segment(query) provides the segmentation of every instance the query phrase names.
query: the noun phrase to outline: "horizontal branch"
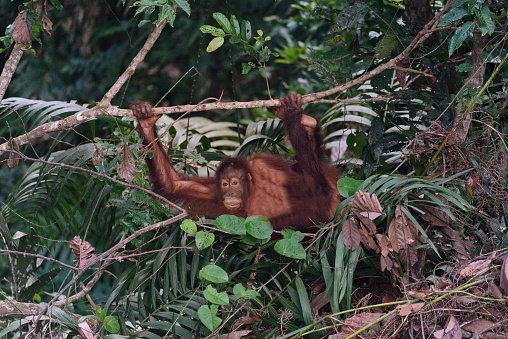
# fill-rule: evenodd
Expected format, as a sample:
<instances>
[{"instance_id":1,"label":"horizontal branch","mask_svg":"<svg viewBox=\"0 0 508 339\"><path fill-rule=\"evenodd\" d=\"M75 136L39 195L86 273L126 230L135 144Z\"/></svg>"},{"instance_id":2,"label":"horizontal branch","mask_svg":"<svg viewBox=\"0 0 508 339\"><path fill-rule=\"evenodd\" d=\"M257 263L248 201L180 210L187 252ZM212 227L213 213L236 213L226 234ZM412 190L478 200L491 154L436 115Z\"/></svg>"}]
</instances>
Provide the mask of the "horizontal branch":
<instances>
[{"instance_id":1,"label":"horizontal branch","mask_svg":"<svg viewBox=\"0 0 508 339\"><path fill-rule=\"evenodd\" d=\"M411 52L419 45L423 43L432 33L437 26L441 18L448 10L454 1L450 1L443 8L433 19L429 21L408 46L398 55L392 59L368 72L366 72L357 78L344 84L325 91L304 95L302 99L302 103L309 103L318 102L323 98L346 90L354 86L364 83L364 82L386 70L395 68L399 62L408 57ZM66 130L70 130L75 126L91 120L95 119L99 116L114 116L121 117L132 116L132 111L128 109L120 109L111 105L108 100L104 100L95 107L75 114L62 120L46 123L23 135L13 138L20 146L51 132ZM154 108L154 114L169 114L191 112L221 109L229 110L237 108L247 108L280 106L280 102L277 98L270 100L258 100L246 102L220 102L218 99L216 102L196 105L180 105L169 107L164 107ZM11 149L9 142L6 142L0 145L0 155Z\"/></svg>"}]
</instances>

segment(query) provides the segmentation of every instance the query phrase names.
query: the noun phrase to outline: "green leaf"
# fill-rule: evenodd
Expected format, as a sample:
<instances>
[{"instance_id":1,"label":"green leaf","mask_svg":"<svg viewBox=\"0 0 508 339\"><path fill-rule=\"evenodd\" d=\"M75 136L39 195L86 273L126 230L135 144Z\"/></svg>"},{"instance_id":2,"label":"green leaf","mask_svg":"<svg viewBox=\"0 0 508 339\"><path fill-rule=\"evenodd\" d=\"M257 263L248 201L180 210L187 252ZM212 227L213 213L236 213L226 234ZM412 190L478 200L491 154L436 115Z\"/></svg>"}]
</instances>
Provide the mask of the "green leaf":
<instances>
[{"instance_id":1,"label":"green leaf","mask_svg":"<svg viewBox=\"0 0 508 339\"><path fill-rule=\"evenodd\" d=\"M231 25L227 18L221 13L213 13L213 16L216 21L220 24L226 33L230 33L232 32L231 27Z\"/></svg>"},{"instance_id":2,"label":"green leaf","mask_svg":"<svg viewBox=\"0 0 508 339\"><path fill-rule=\"evenodd\" d=\"M385 34L375 47L375 52L374 59L375 61L379 61L385 58L390 56L393 50L394 50L398 47L399 43L397 38L394 34L390 33L386 34Z\"/></svg>"},{"instance_id":3,"label":"green leaf","mask_svg":"<svg viewBox=\"0 0 508 339\"><path fill-rule=\"evenodd\" d=\"M234 286L233 291L234 295L238 297L238 298L251 299L255 298L260 296L260 295L257 291L253 290L245 290L245 289L241 283L239 283Z\"/></svg>"},{"instance_id":4,"label":"green leaf","mask_svg":"<svg viewBox=\"0 0 508 339\"><path fill-rule=\"evenodd\" d=\"M281 233L285 240L286 239L290 240L297 243L304 239L304 234L299 231L298 231L291 229L283 229L281 232Z\"/></svg>"},{"instance_id":5,"label":"green leaf","mask_svg":"<svg viewBox=\"0 0 508 339\"><path fill-rule=\"evenodd\" d=\"M484 5L480 8L482 9L475 10L475 14L482 24L480 28L482 35L488 34L490 35L494 32L495 26L495 25L491 17L491 13L488 7L489 6Z\"/></svg>"},{"instance_id":6,"label":"green leaf","mask_svg":"<svg viewBox=\"0 0 508 339\"><path fill-rule=\"evenodd\" d=\"M450 40L448 51L450 57L453 53L453 52L459 48L467 37L473 32L474 26L474 22L472 21L468 21L456 30L454 34Z\"/></svg>"},{"instance_id":7,"label":"green leaf","mask_svg":"<svg viewBox=\"0 0 508 339\"><path fill-rule=\"evenodd\" d=\"M242 63L242 74L248 74L250 72L251 68L248 63Z\"/></svg>"},{"instance_id":8,"label":"green leaf","mask_svg":"<svg viewBox=\"0 0 508 339\"><path fill-rule=\"evenodd\" d=\"M191 13L191 8L189 4L186 0L172 0L173 4L174 3L184 11L189 17Z\"/></svg>"},{"instance_id":9,"label":"green leaf","mask_svg":"<svg viewBox=\"0 0 508 339\"><path fill-rule=\"evenodd\" d=\"M218 305L211 305L211 308L207 305L202 305L198 310L198 316L201 321L209 330L213 332L214 331L218 328L222 321L223 320L216 316L218 309Z\"/></svg>"},{"instance_id":10,"label":"green leaf","mask_svg":"<svg viewBox=\"0 0 508 339\"><path fill-rule=\"evenodd\" d=\"M295 259L306 259L306 254L305 250L301 244L292 240L288 239L282 239L275 244L274 248L279 254Z\"/></svg>"},{"instance_id":11,"label":"green leaf","mask_svg":"<svg viewBox=\"0 0 508 339\"><path fill-rule=\"evenodd\" d=\"M245 235L246 233L245 223L245 219L232 215L221 215L215 220L214 225L218 228L224 231L234 234L241 235Z\"/></svg>"},{"instance_id":12,"label":"green leaf","mask_svg":"<svg viewBox=\"0 0 508 339\"><path fill-rule=\"evenodd\" d=\"M242 242L243 242L248 245L266 244L269 240L270 242L270 238L263 239L259 239L252 236L248 234L244 235L242 235L241 238Z\"/></svg>"},{"instance_id":13,"label":"green leaf","mask_svg":"<svg viewBox=\"0 0 508 339\"><path fill-rule=\"evenodd\" d=\"M469 11L467 9L463 8L453 8L442 17L438 26L440 27L447 26L451 23L458 20L467 15L469 15Z\"/></svg>"},{"instance_id":14,"label":"green leaf","mask_svg":"<svg viewBox=\"0 0 508 339\"><path fill-rule=\"evenodd\" d=\"M203 294L205 298L209 301L214 304L221 305L229 305L229 298L227 294L227 292L222 292L220 293L214 288L210 285L209 284L205 290L204 290Z\"/></svg>"},{"instance_id":15,"label":"green leaf","mask_svg":"<svg viewBox=\"0 0 508 339\"><path fill-rule=\"evenodd\" d=\"M216 37L210 42L206 50L209 54L222 46L224 42L224 38L222 37Z\"/></svg>"},{"instance_id":16,"label":"green leaf","mask_svg":"<svg viewBox=\"0 0 508 339\"><path fill-rule=\"evenodd\" d=\"M97 306L96 308L96 312L97 316L98 317L100 321L104 321L105 317L106 319L106 314L104 310L101 306Z\"/></svg>"},{"instance_id":17,"label":"green leaf","mask_svg":"<svg viewBox=\"0 0 508 339\"><path fill-rule=\"evenodd\" d=\"M208 33L213 35L214 36L219 37L223 37L225 36L225 32L221 29L210 25L204 25L200 27L200 29L204 34Z\"/></svg>"},{"instance_id":18,"label":"green leaf","mask_svg":"<svg viewBox=\"0 0 508 339\"><path fill-rule=\"evenodd\" d=\"M235 15L232 15L230 20L232 29L231 33L236 35L239 36L241 32L240 24L239 23Z\"/></svg>"},{"instance_id":19,"label":"green leaf","mask_svg":"<svg viewBox=\"0 0 508 339\"><path fill-rule=\"evenodd\" d=\"M204 249L210 246L211 246L215 239L215 235L212 233L205 231L200 231L196 234L195 239L197 248L200 250Z\"/></svg>"},{"instance_id":20,"label":"green leaf","mask_svg":"<svg viewBox=\"0 0 508 339\"><path fill-rule=\"evenodd\" d=\"M353 133L351 133L347 136L346 143L350 151L359 156L361 156L363 152L363 148L367 145L367 135L362 131L357 131Z\"/></svg>"},{"instance_id":21,"label":"green leaf","mask_svg":"<svg viewBox=\"0 0 508 339\"><path fill-rule=\"evenodd\" d=\"M344 178L340 178L337 182L337 187L340 195L346 198L353 196L363 182L363 181L347 177L342 177Z\"/></svg>"},{"instance_id":22,"label":"green leaf","mask_svg":"<svg viewBox=\"0 0 508 339\"><path fill-rule=\"evenodd\" d=\"M224 283L229 281L229 278L226 271L224 271L221 267L211 264L210 264L201 269L199 274L200 278L204 279L211 282L218 283Z\"/></svg>"},{"instance_id":23,"label":"green leaf","mask_svg":"<svg viewBox=\"0 0 508 339\"><path fill-rule=\"evenodd\" d=\"M120 326L118 321L115 317L111 316L107 316L104 321L104 328L110 333L118 333L120 329Z\"/></svg>"},{"instance_id":24,"label":"green leaf","mask_svg":"<svg viewBox=\"0 0 508 339\"><path fill-rule=\"evenodd\" d=\"M251 25L249 21L243 20L241 26L241 35L242 39L246 41L250 39L252 35L252 30Z\"/></svg>"},{"instance_id":25,"label":"green leaf","mask_svg":"<svg viewBox=\"0 0 508 339\"><path fill-rule=\"evenodd\" d=\"M229 40L230 43L233 44L240 43L242 41L240 37L236 36L231 36Z\"/></svg>"},{"instance_id":26,"label":"green leaf","mask_svg":"<svg viewBox=\"0 0 508 339\"><path fill-rule=\"evenodd\" d=\"M175 9L174 11L173 7L168 4L165 4L162 8L158 18L157 23L158 24L164 20L165 19L167 19L171 27L173 27L176 16Z\"/></svg>"},{"instance_id":27,"label":"green leaf","mask_svg":"<svg viewBox=\"0 0 508 339\"><path fill-rule=\"evenodd\" d=\"M255 238L260 239L265 239L270 237L273 232L273 228L269 221L265 217L261 216L251 216L245 219L245 224L247 233Z\"/></svg>"},{"instance_id":28,"label":"green leaf","mask_svg":"<svg viewBox=\"0 0 508 339\"><path fill-rule=\"evenodd\" d=\"M197 225L193 221L189 219L184 219L186 220L183 220L180 226L181 229L185 232L189 234L195 234L197 231Z\"/></svg>"}]
</instances>

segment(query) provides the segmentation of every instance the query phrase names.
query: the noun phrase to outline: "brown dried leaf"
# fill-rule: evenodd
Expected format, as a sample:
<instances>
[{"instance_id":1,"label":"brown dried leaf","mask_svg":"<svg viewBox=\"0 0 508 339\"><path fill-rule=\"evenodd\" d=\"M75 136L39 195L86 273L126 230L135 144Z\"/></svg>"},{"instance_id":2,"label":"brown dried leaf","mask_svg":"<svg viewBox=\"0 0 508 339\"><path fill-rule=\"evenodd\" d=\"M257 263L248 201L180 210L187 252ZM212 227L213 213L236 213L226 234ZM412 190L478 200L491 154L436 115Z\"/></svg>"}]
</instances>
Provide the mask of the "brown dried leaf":
<instances>
[{"instance_id":1,"label":"brown dried leaf","mask_svg":"<svg viewBox=\"0 0 508 339\"><path fill-rule=\"evenodd\" d=\"M100 148L96 147L96 148L92 156L92 161L93 165L98 166L100 166L102 159L102 152Z\"/></svg>"},{"instance_id":2,"label":"brown dried leaf","mask_svg":"<svg viewBox=\"0 0 508 339\"><path fill-rule=\"evenodd\" d=\"M353 212L363 217L368 219L373 220L382 214L382 208L375 194L368 195L370 194L366 192L359 191L355 193L355 194L352 200L349 204Z\"/></svg>"},{"instance_id":3,"label":"brown dried leaf","mask_svg":"<svg viewBox=\"0 0 508 339\"><path fill-rule=\"evenodd\" d=\"M387 257L390 252L389 245L389 241L388 237L384 234L375 234L379 247L381 248L381 252L382 256Z\"/></svg>"},{"instance_id":4,"label":"brown dried leaf","mask_svg":"<svg viewBox=\"0 0 508 339\"><path fill-rule=\"evenodd\" d=\"M44 9L42 14L42 18L43 28L45 32L48 36L51 36L51 32L52 30L53 24L49 18L47 13L53 9L52 5L45 1L44 5Z\"/></svg>"},{"instance_id":5,"label":"brown dried leaf","mask_svg":"<svg viewBox=\"0 0 508 339\"><path fill-rule=\"evenodd\" d=\"M13 31L12 36L14 41L17 43L21 44L26 45L31 43L31 39L29 29L27 23L27 12L22 13L24 14L18 15L13 24Z\"/></svg>"},{"instance_id":6,"label":"brown dried leaf","mask_svg":"<svg viewBox=\"0 0 508 339\"><path fill-rule=\"evenodd\" d=\"M364 327L374 322L384 315L384 313L374 312L376 313L359 313L349 318L345 319L345 326L342 327L342 333L346 333L349 334L355 332Z\"/></svg>"},{"instance_id":7,"label":"brown dried leaf","mask_svg":"<svg viewBox=\"0 0 508 339\"><path fill-rule=\"evenodd\" d=\"M493 257L488 257L490 258L486 259L475 261L471 263L465 267L461 269L459 273L461 277L469 278L488 268L491 265Z\"/></svg>"},{"instance_id":8,"label":"brown dried leaf","mask_svg":"<svg viewBox=\"0 0 508 339\"><path fill-rule=\"evenodd\" d=\"M382 256L380 258L381 270L384 271L390 271L393 269L394 265L393 261L391 258Z\"/></svg>"},{"instance_id":9,"label":"brown dried leaf","mask_svg":"<svg viewBox=\"0 0 508 339\"><path fill-rule=\"evenodd\" d=\"M445 326L443 339L444 338L449 339L462 339L462 332L459 324L456 319L453 315L450 315Z\"/></svg>"},{"instance_id":10,"label":"brown dried leaf","mask_svg":"<svg viewBox=\"0 0 508 339\"><path fill-rule=\"evenodd\" d=\"M406 269L408 269L412 267L418 260L416 248L412 246L406 246L406 248L400 250L400 260L403 265L403 266L407 266Z\"/></svg>"},{"instance_id":11,"label":"brown dried leaf","mask_svg":"<svg viewBox=\"0 0 508 339\"><path fill-rule=\"evenodd\" d=\"M422 215L422 218L430 223L434 226L440 226L442 227L449 226L450 222L450 219L448 215L441 208L437 207L428 207L427 212ZM448 204L448 201L440 195L436 194L436 197L441 201L446 204Z\"/></svg>"},{"instance_id":12,"label":"brown dried leaf","mask_svg":"<svg viewBox=\"0 0 508 339\"><path fill-rule=\"evenodd\" d=\"M504 291L505 295L508 295L508 255L504 260L501 268L500 275L500 286Z\"/></svg>"},{"instance_id":13,"label":"brown dried leaf","mask_svg":"<svg viewBox=\"0 0 508 339\"><path fill-rule=\"evenodd\" d=\"M354 217L345 221L343 225L342 232L343 239L344 245L353 251L359 247L361 239L361 235L358 226L358 221Z\"/></svg>"},{"instance_id":14,"label":"brown dried leaf","mask_svg":"<svg viewBox=\"0 0 508 339\"><path fill-rule=\"evenodd\" d=\"M400 316L406 316L412 313L418 312L425 304L424 302L419 302L421 303L417 303L400 305L396 307L397 311L397 314Z\"/></svg>"},{"instance_id":15,"label":"brown dried leaf","mask_svg":"<svg viewBox=\"0 0 508 339\"><path fill-rule=\"evenodd\" d=\"M367 230L364 225L360 223L359 225L359 229L361 237L361 242L365 247L367 249L377 250L379 248L378 247L374 240L372 235Z\"/></svg>"},{"instance_id":16,"label":"brown dried leaf","mask_svg":"<svg viewBox=\"0 0 508 339\"><path fill-rule=\"evenodd\" d=\"M407 87L407 81L410 77L409 73L400 69L396 69L396 77L402 89L406 89ZM400 68L408 68L410 67L410 63L408 58L406 58L402 60L398 62L397 62L396 66Z\"/></svg>"},{"instance_id":17,"label":"brown dried leaf","mask_svg":"<svg viewBox=\"0 0 508 339\"><path fill-rule=\"evenodd\" d=\"M324 291L320 293L315 295L315 296L310 303L310 307L313 312L317 312L318 311L322 308L330 303L330 299L327 293L326 297L324 296L325 292Z\"/></svg>"},{"instance_id":18,"label":"brown dried leaf","mask_svg":"<svg viewBox=\"0 0 508 339\"><path fill-rule=\"evenodd\" d=\"M390 223L388 230L388 235L389 239L394 251L398 253L402 249L404 249L408 245L415 245L417 236L416 227L412 223L410 224L407 219L405 215L402 211L399 206L397 206L394 215L394 217Z\"/></svg>"},{"instance_id":19,"label":"brown dried leaf","mask_svg":"<svg viewBox=\"0 0 508 339\"><path fill-rule=\"evenodd\" d=\"M408 295L414 299L421 298L422 298L428 295L434 291L430 289L426 290L416 290L410 291L409 290Z\"/></svg>"},{"instance_id":20,"label":"brown dried leaf","mask_svg":"<svg viewBox=\"0 0 508 339\"><path fill-rule=\"evenodd\" d=\"M459 259L463 260L462 261L466 260L470 257L469 252L470 248L471 250L472 245L471 243L465 240L461 239L461 238L459 233L448 226L447 226L443 228L443 232L450 238L453 244L453 247L456 252L460 254Z\"/></svg>"},{"instance_id":21,"label":"brown dried leaf","mask_svg":"<svg viewBox=\"0 0 508 339\"><path fill-rule=\"evenodd\" d=\"M374 235L376 232L376 226L372 220L359 214L354 212L354 213L358 218L363 225L365 226L369 233L369 235Z\"/></svg>"},{"instance_id":22,"label":"brown dried leaf","mask_svg":"<svg viewBox=\"0 0 508 339\"><path fill-rule=\"evenodd\" d=\"M437 280L437 288L442 290L443 289L444 289L452 284L451 280L444 278L443 279L442 277Z\"/></svg>"},{"instance_id":23,"label":"brown dried leaf","mask_svg":"<svg viewBox=\"0 0 508 339\"><path fill-rule=\"evenodd\" d=\"M241 331L236 331L220 335L220 336L216 338L220 339L239 339L243 336L246 336L252 332L252 330L243 330Z\"/></svg>"},{"instance_id":24,"label":"brown dried leaf","mask_svg":"<svg viewBox=\"0 0 508 339\"><path fill-rule=\"evenodd\" d=\"M489 285L488 292L490 295L497 299L501 299L503 298L503 294L500 289L495 283L494 281L491 281Z\"/></svg>"},{"instance_id":25,"label":"brown dried leaf","mask_svg":"<svg viewBox=\"0 0 508 339\"><path fill-rule=\"evenodd\" d=\"M134 176L135 172L135 168L133 156L131 151L127 144L124 144L122 148L122 157L117 167L118 175L129 183L133 181Z\"/></svg>"},{"instance_id":26,"label":"brown dried leaf","mask_svg":"<svg viewBox=\"0 0 508 339\"><path fill-rule=\"evenodd\" d=\"M19 161L21 158L16 152L19 152L19 144L16 139L12 139L10 140L9 141L9 145L11 149L15 152L9 152L9 157L7 161L8 168L12 168L16 169L18 167Z\"/></svg>"},{"instance_id":27,"label":"brown dried leaf","mask_svg":"<svg viewBox=\"0 0 508 339\"><path fill-rule=\"evenodd\" d=\"M233 323L232 328L231 326L232 331L236 331L237 330L241 327L247 325L248 325L261 321L261 319L259 315L255 314L251 316L243 316L239 318Z\"/></svg>"},{"instance_id":28,"label":"brown dried leaf","mask_svg":"<svg viewBox=\"0 0 508 339\"><path fill-rule=\"evenodd\" d=\"M477 319L479 320L475 320L468 324L462 326L462 328L466 331L474 333L478 333L482 332L495 325L494 323L485 319Z\"/></svg>"},{"instance_id":29,"label":"brown dried leaf","mask_svg":"<svg viewBox=\"0 0 508 339\"><path fill-rule=\"evenodd\" d=\"M88 339L95 339L94 333L87 322L83 321L77 325L77 329L83 338Z\"/></svg>"},{"instance_id":30,"label":"brown dried leaf","mask_svg":"<svg viewBox=\"0 0 508 339\"><path fill-rule=\"evenodd\" d=\"M79 268L83 267L96 258L96 255L92 252L96 249L87 241L83 241L79 236L75 236L71 242L69 246L73 253L76 259L74 260L75 266Z\"/></svg>"}]
</instances>

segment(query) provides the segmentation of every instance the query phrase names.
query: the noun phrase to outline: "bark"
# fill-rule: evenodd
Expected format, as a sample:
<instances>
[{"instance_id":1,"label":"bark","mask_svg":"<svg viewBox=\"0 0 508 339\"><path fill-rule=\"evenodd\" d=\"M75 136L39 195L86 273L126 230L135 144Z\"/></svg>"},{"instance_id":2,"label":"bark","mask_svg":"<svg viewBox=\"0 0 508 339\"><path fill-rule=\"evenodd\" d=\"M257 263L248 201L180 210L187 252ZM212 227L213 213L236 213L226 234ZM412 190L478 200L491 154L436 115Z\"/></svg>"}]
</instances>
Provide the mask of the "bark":
<instances>
[{"instance_id":1,"label":"bark","mask_svg":"<svg viewBox=\"0 0 508 339\"><path fill-rule=\"evenodd\" d=\"M477 88L483 86L486 64L482 59L481 55L485 48L488 42L488 36L482 36L480 31L476 30L473 33L472 64L473 68L469 75L469 78L465 86L469 88ZM462 103L458 103L455 107L454 132L451 138L452 141L459 144L464 142L467 136L472 118L472 109L464 115L461 111L464 105Z\"/></svg>"}]
</instances>

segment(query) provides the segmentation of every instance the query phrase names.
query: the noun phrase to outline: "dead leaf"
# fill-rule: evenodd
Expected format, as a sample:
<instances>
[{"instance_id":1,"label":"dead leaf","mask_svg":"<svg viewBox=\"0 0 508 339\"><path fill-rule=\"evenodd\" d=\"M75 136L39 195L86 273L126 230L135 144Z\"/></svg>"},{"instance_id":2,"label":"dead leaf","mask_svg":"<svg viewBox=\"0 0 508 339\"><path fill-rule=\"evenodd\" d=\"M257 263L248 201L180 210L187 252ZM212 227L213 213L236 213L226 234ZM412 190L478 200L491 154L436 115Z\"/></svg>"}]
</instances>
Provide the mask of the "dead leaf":
<instances>
[{"instance_id":1,"label":"dead leaf","mask_svg":"<svg viewBox=\"0 0 508 339\"><path fill-rule=\"evenodd\" d=\"M344 245L348 248L353 251L359 247L361 239L361 235L358 226L358 222L354 217L347 220L343 223L342 232L343 239Z\"/></svg>"},{"instance_id":2,"label":"dead leaf","mask_svg":"<svg viewBox=\"0 0 508 339\"><path fill-rule=\"evenodd\" d=\"M406 68L406 69L410 68L410 63L408 58L406 58L401 60L395 65L399 68L396 71L396 77L402 89L406 89L407 87L407 81L410 77L409 73L405 71L400 69L401 68Z\"/></svg>"},{"instance_id":3,"label":"dead leaf","mask_svg":"<svg viewBox=\"0 0 508 339\"><path fill-rule=\"evenodd\" d=\"M380 258L381 270L384 271L391 271L394 266L394 264L391 258L382 256Z\"/></svg>"},{"instance_id":4,"label":"dead leaf","mask_svg":"<svg viewBox=\"0 0 508 339\"><path fill-rule=\"evenodd\" d=\"M370 194L366 192L359 191L355 193L355 194L352 200L349 204L353 212L354 212L362 217L367 218L370 220L373 220L382 214L382 208L375 194L368 195Z\"/></svg>"},{"instance_id":5,"label":"dead leaf","mask_svg":"<svg viewBox=\"0 0 508 339\"><path fill-rule=\"evenodd\" d=\"M441 208L437 207L428 207L427 212L422 215L422 218L430 223L434 226L439 226L444 227L449 226L450 222L450 219L448 215ZM436 194L436 197L441 201L446 204L448 204L448 201L440 195Z\"/></svg>"},{"instance_id":6,"label":"dead leaf","mask_svg":"<svg viewBox=\"0 0 508 339\"><path fill-rule=\"evenodd\" d=\"M415 299L420 298L422 298L428 295L434 291L430 290L417 290L409 291L408 294L411 297Z\"/></svg>"},{"instance_id":7,"label":"dead leaf","mask_svg":"<svg viewBox=\"0 0 508 339\"><path fill-rule=\"evenodd\" d=\"M117 169L119 177L125 180L129 183L133 181L134 176L135 172L135 168L133 156L131 151L127 144L124 144L121 153L123 154L119 164L117 165Z\"/></svg>"},{"instance_id":8,"label":"dead leaf","mask_svg":"<svg viewBox=\"0 0 508 339\"><path fill-rule=\"evenodd\" d=\"M438 279L436 285L438 289L444 289L452 284L451 280L444 278L442 278L442 277Z\"/></svg>"},{"instance_id":9,"label":"dead leaf","mask_svg":"<svg viewBox=\"0 0 508 339\"><path fill-rule=\"evenodd\" d=\"M461 277L469 278L477 274L482 271L486 270L491 264L493 260L489 257L490 258L486 259L475 261L471 263L465 267L461 269L459 273Z\"/></svg>"},{"instance_id":10,"label":"dead leaf","mask_svg":"<svg viewBox=\"0 0 508 339\"><path fill-rule=\"evenodd\" d=\"M494 282L495 281L491 281L490 285L489 283L488 293L492 296L497 299L503 299L503 294L500 289Z\"/></svg>"},{"instance_id":11,"label":"dead leaf","mask_svg":"<svg viewBox=\"0 0 508 339\"><path fill-rule=\"evenodd\" d=\"M102 159L102 152L100 148L96 147L96 148L92 156L92 162L94 166L100 166Z\"/></svg>"},{"instance_id":12,"label":"dead leaf","mask_svg":"<svg viewBox=\"0 0 508 339\"><path fill-rule=\"evenodd\" d=\"M396 307L397 310L397 314L400 316L406 316L412 313L418 312L418 311L422 309L422 307L426 304L423 302L419 302L421 303L417 303L400 305Z\"/></svg>"},{"instance_id":13,"label":"dead leaf","mask_svg":"<svg viewBox=\"0 0 508 339\"><path fill-rule=\"evenodd\" d=\"M86 339L93 339L98 338L98 333L96 337L86 321L82 322L77 325L78 332Z\"/></svg>"},{"instance_id":14,"label":"dead leaf","mask_svg":"<svg viewBox=\"0 0 508 339\"><path fill-rule=\"evenodd\" d=\"M310 303L310 306L311 310L316 311L318 311L325 306L330 302L328 294L324 297L325 292L321 292L314 297Z\"/></svg>"},{"instance_id":15,"label":"dead leaf","mask_svg":"<svg viewBox=\"0 0 508 339\"><path fill-rule=\"evenodd\" d=\"M353 333L362 328L374 322L384 315L384 313L359 313L349 318L345 319L345 326L342 327L341 334L349 334Z\"/></svg>"},{"instance_id":16,"label":"dead leaf","mask_svg":"<svg viewBox=\"0 0 508 339\"><path fill-rule=\"evenodd\" d=\"M405 215L399 206L397 206L392 220L390 223L388 230L388 236L391 244L394 251L398 253L400 250L405 248L408 244L411 245L415 244L417 235L415 232L416 227L413 228L414 225L409 225L408 221Z\"/></svg>"},{"instance_id":17,"label":"dead leaf","mask_svg":"<svg viewBox=\"0 0 508 339\"><path fill-rule=\"evenodd\" d=\"M94 254L95 248L87 241L83 241L79 236L75 236L71 242L69 246L73 253L76 259L74 261L76 267L80 268L86 266L90 261L95 259L96 255Z\"/></svg>"},{"instance_id":18,"label":"dead leaf","mask_svg":"<svg viewBox=\"0 0 508 339\"><path fill-rule=\"evenodd\" d=\"M362 223L359 226L359 230L361 237L361 242L365 247L367 249L377 250L379 248L378 247L373 238L373 237Z\"/></svg>"},{"instance_id":19,"label":"dead leaf","mask_svg":"<svg viewBox=\"0 0 508 339\"><path fill-rule=\"evenodd\" d=\"M42 18L43 28L45 32L48 36L51 36L51 32L52 30L53 24L49 18L47 13L53 9L52 5L45 1L44 5L44 9L42 14Z\"/></svg>"},{"instance_id":20,"label":"dead leaf","mask_svg":"<svg viewBox=\"0 0 508 339\"><path fill-rule=\"evenodd\" d=\"M507 265L508 259L508 255L504 260L501 268L500 275L500 286L504 291L505 295L508 295L508 263Z\"/></svg>"},{"instance_id":21,"label":"dead leaf","mask_svg":"<svg viewBox=\"0 0 508 339\"><path fill-rule=\"evenodd\" d=\"M13 24L13 31L12 36L14 41L17 43L25 45L31 44L31 40L30 33L27 23L27 12L25 12L20 15L18 15Z\"/></svg>"},{"instance_id":22,"label":"dead leaf","mask_svg":"<svg viewBox=\"0 0 508 339\"><path fill-rule=\"evenodd\" d=\"M405 265L407 270L414 266L414 265L418 260L416 248L413 246L406 246L406 248L405 249L401 249L400 254L400 261L404 267Z\"/></svg>"},{"instance_id":23,"label":"dead leaf","mask_svg":"<svg viewBox=\"0 0 508 339\"><path fill-rule=\"evenodd\" d=\"M388 246L389 245L389 241L388 237L384 234L376 234L375 236L377 240L379 247L380 247L382 256L387 257L390 252L390 250Z\"/></svg>"},{"instance_id":24,"label":"dead leaf","mask_svg":"<svg viewBox=\"0 0 508 339\"><path fill-rule=\"evenodd\" d=\"M220 339L239 339L243 336L246 336L252 332L252 330L243 330L241 331L236 331L220 335L220 336L216 338Z\"/></svg>"},{"instance_id":25,"label":"dead leaf","mask_svg":"<svg viewBox=\"0 0 508 339\"><path fill-rule=\"evenodd\" d=\"M453 315L450 315L445 326L443 339L462 339L462 331L459 324L456 319Z\"/></svg>"},{"instance_id":26,"label":"dead leaf","mask_svg":"<svg viewBox=\"0 0 508 339\"><path fill-rule=\"evenodd\" d=\"M462 326L462 328L466 331L474 333L479 333L484 331L494 325L494 323L485 319L477 319L479 320L475 320L468 324Z\"/></svg>"},{"instance_id":27,"label":"dead leaf","mask_svg":"<svg viewBox=\"0 0 508 339\"><path fill-rule=\"evenodd\" d=\"M16 139L13 139L9 140L9 145L13 152L9 152L9 157L7 161L8 168L12 168L16 169L18 167L19 161L22 158L15 152L19 152L19 144Z\"/></svg>"},{"instance_id":28,"label":"dead leaf","mask_svg":"<svg viewBox=\"0 0 508 339\"><path fill-rule=\"evenodd\" d=\"M243 316L237 319L233 324L231 328L232 331L236 331L237 330L241 327L247 325L248 325L261 321L261 319L259 315L255 314L256 315L248 316Z\"/></svg>"}]
</instances>

